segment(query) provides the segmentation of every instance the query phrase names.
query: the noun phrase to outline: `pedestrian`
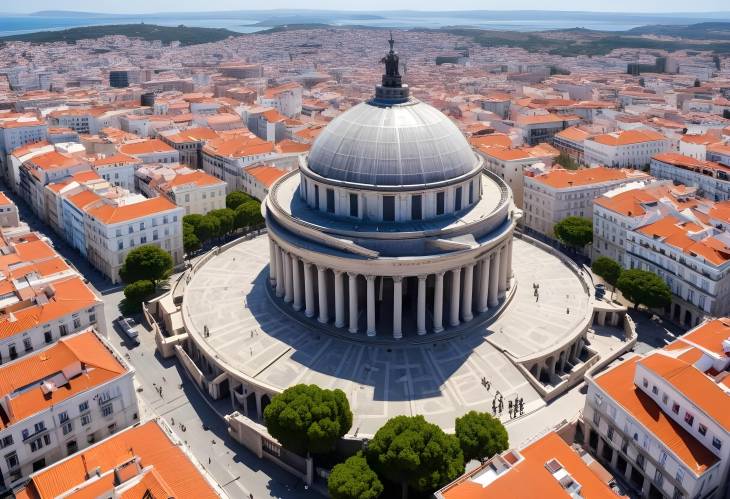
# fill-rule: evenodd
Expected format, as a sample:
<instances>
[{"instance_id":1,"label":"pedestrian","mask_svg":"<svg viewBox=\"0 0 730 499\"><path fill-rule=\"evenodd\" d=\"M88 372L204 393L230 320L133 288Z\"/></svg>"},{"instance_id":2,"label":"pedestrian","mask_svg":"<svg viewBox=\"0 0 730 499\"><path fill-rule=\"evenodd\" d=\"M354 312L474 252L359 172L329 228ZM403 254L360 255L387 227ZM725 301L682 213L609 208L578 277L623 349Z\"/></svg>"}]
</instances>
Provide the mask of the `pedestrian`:
<instances>
[{"instance_id":1,"label":"pedestrian","mask_svg":"<svg viewBox=\"0 0 730 499\"><path fill-rule=\"evenodd\" d=\"M570 314L570 309L568 308L570 307L566 308L566 314L570 315L568 314Z\"/></svg>"},{"instance_id":2,"label":"pedestrian","mask_svg":"<svg viewBox=\"0 0 730 499\"><path fill-rule=\"evenodd\" d=\"M491 389L491 384L488 380L486 386L486 387L488 391Z\"/></svg>"},{"instance_id":3,"label":"pedestrian","mask_svg":"<svg viewBox=\"0 0 730 499\"><path fill-rule=\"evenodd\" d=\"M211 463L211 459L209 456L208 460L209 466Z\"/></svg>"}]
</instances>

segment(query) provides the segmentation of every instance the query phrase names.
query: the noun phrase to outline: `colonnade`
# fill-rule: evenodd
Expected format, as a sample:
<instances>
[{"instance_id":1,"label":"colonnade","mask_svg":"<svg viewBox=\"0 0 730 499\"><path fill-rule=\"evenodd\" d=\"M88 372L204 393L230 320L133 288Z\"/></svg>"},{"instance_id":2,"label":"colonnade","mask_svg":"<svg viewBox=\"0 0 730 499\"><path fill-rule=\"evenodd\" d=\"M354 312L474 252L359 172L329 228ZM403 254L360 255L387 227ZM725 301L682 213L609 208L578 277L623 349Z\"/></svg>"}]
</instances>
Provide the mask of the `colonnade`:
<instances>
[{"instance_id":1,"label":"colonnade","mask_svg":"<svg viewBox=\"0 0 730 499\"><path fill-rule=\"evenodd\" d=\"M543 378L547 379L549 384L555 377L571 371L573 366L582 361L581 356L586 345L586 341L584 337L580 337L572 343L561 350L553 353L547 357L536 362L529 367L529 371L537 381L542 382Z\"/></svg>"},{"instance_id":2,"label":"colonnade","mask_svg":"<svg viewBox=\"0 0 730 499\"><path fill-rule=\"evenodd\" d=\"M426 334L429 317L432 332L439 333L446 327L455 327L462 323L471 321L475 315L497 306L510 286L512 254L512 243L511 239L473 261L459 267L429 274L383 276L371 274L346 272L311 262L292 252L285 250L270 238L270 283L275 289L275 294L298 311L303 309L307 318L316 316L320 323L334 322L334 326L340 328L348 327L349 333L359 333L361 315L365 315L365 331L368 336L376 336L376 302L383 299L384 288L392 289L392 336L397 339L403 337L404 294L408 291L415 294L416 333L420 335ZM334 310L329 309L334 303Z\"/></svg>"}]
</instances>

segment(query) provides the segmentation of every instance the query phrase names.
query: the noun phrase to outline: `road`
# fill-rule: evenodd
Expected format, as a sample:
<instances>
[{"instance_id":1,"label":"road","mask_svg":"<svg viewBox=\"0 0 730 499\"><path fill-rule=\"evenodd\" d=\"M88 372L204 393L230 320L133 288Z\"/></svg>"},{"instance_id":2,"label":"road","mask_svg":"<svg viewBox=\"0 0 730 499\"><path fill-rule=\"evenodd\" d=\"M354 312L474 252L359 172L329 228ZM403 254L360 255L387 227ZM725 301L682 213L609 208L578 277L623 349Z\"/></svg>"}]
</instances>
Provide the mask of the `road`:
<instances>
[{"instance_id":1,"label":"road","mask_svg":"<svg viewBox=\"0 0 730 499\"><path fill-rule=\"evenodd\" d=\"M157 355L153 335L142 326L138 326L140 345L134 346L128 343L123 335L112 323L119 314L119 304L124 297L121 286L115 286L89 264L83 256L71 247L47 225L37 218L26 204L2 185L2 190L18 207L21 220L29 225L32 230L44 234L52 241L54 248L80 272L100 294L104 303L107 331L110 342L121 355L129 354L129 361L136 369L135 382L138 386L138 398L142 420L163 417L180 439L184 441L200 466L206 469L223 490L232 498L248 499L252 494L255 499L266 498L321 498L313 490L304 490L302 482L268 461L261 460L227 435L226 424L210 406L174 359L163 359ZM156 389L160 384L163 388L161 398ZM186 431L182 432L180 424L185 425ZM177 277L172 275L171 282Z\"/></svg>"}]
</instances>

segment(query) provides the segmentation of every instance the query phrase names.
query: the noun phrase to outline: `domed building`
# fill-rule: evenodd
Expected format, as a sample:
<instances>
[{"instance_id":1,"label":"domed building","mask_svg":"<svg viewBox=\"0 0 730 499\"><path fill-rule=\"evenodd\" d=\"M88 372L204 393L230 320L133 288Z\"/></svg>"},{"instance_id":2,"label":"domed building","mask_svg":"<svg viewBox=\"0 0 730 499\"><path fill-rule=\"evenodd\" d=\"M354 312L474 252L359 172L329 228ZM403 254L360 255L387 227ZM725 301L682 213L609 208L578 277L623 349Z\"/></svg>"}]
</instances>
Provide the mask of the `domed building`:
<instances>
[{"instance_id":1,"label":"domed building","mask_svg":"<svg viewBox=\"0 0 730 499\"><path fill-rule=\"evenodd\" d=\"M485 171L481 160L452 121L436 109L410 96L408 86L402 83L398 58L390 39L390 52L382 59L386 70L373 98L348 110L325 127L296 171L290 172L272 186L264 205L270 248L269 278L273 295L291 305L291 311L346 330L353 335L394 339L440 332L467 323L499 306L512 284L512 233L520 213L513 204L510 190L501 179Z\"/></svg>"}]
</instances>

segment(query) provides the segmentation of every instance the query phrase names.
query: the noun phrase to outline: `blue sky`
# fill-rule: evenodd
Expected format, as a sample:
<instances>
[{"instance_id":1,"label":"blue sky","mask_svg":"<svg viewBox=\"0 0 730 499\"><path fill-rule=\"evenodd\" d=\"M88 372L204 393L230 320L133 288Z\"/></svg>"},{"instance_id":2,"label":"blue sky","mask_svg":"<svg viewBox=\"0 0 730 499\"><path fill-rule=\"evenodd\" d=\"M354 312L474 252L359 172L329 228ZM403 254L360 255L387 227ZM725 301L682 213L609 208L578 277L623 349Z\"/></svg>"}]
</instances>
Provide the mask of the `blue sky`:
<instances>
[{"instance_id":1,"label":"blue sky","mask_svg":"<svg viewBox=\"0 0 730 499\"><path fill-rule=\"evenodd\" d=\"M608 2L601 0L552 0L548 2L541 0L512 0L508 2L489 0L451 0L445 3L441 0L375 0L343 2L339 0L310 0L306 2L291 0L244 1L238 0L112 0L105 2L94 0L27 0L5 2L0 8L0 12L31 12L41 10L75 10L114 13L139 13L173 11L232 10L289 8L368 10L384 9L388 10L399 9L438 10L450 9L457 10L473 9L488 10L569 10L654 13L663 12L687 12L726 11L730 10L730 2L718 0L695 0L691 2L684 0L615 0Z\"/></svg>"}]
</instances>

